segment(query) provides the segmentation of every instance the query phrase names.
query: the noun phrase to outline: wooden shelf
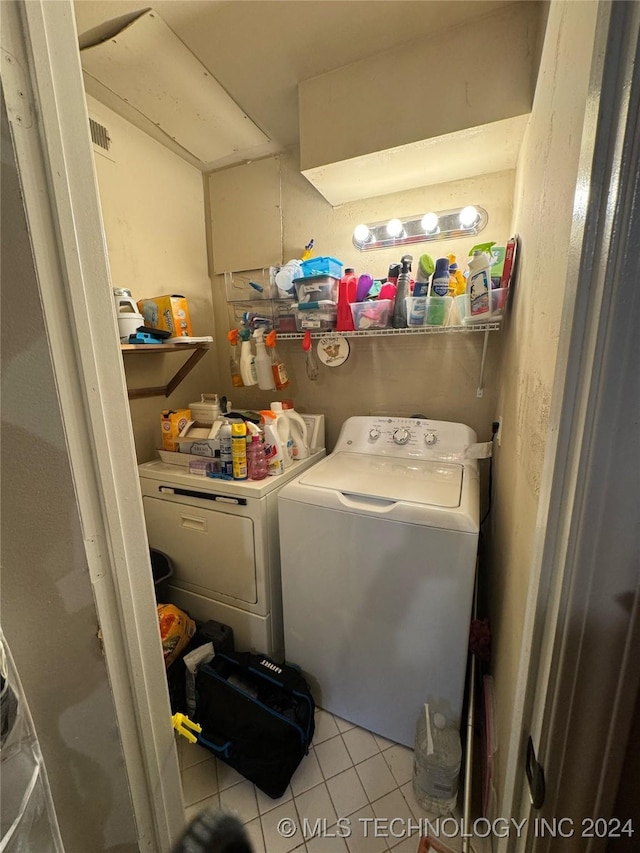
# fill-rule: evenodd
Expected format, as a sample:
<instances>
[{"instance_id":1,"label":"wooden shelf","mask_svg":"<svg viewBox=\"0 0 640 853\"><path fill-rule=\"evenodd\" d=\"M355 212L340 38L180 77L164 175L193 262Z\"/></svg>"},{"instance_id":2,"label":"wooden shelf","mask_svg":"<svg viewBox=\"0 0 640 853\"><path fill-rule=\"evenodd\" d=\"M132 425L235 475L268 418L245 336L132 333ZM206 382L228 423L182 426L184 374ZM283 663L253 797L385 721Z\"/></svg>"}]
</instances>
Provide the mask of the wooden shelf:
<instances>
[{"instance_id":1,"label":"wooden shelf","mask_svg":"<svg viewBox=\"0 0 640 853\"><path fill-rule=\"evenodd\" d=\"M196 343L172 344L121 344L122 355L164 353L192 351L190 356L165 386L151 386L134 389L128 389L128 399L138 399L157 396L163 396L168 397L178 386L209 349L212 344L208 342L200 342Z\"/></svg>"}]
</instances>

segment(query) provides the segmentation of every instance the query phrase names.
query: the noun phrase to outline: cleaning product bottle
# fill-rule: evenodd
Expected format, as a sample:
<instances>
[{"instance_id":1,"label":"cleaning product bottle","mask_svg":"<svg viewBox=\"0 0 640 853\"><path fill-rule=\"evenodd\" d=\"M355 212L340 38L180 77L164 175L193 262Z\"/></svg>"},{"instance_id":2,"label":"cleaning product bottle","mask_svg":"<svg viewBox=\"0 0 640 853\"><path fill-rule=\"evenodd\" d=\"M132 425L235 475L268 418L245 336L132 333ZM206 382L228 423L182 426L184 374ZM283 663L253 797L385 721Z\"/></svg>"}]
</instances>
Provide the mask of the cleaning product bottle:
<instances>
[{"instance_id":1,"label":"cleaning product bottle","mask_svg":"<svg viewBox=\"0 0 640 853\"><path fill-rule=\"evenodd\" d=\"M417 719L414 758L413 789L418 804L427 811L437 815L443 815L452 811L456 805L462 752L459 731L453 723L447 720L442 713L433 713L429 705L425 704Z\"/></svg>"},{"instance_id":2,"label":"cleaning product bottle","mask_svg":"<svg viewBox=\"0 0 640 853\"><path fill-rule=\"evenodd\" d=\"M225 418L217 433L220 445L220 453L221 473L229 476L233 476L232 453L232 422Z\"/></svg>"},{"instance_id":3,"label":"cleaning product bottle","mask_svg":"<svg viewBox=\"0 0 640 853\"><path fill-rule=\"evenodd\" d=\"M295 411L293 401L289 400L282 401L283 410L289 421L290 431L293 443L292 450L294 460L299 460L308 458L310 452L307 425L303 418Z\"/></svg>"},{"instance_id":4,"label":"cleaning product bottle","mask_svg":"<svg viewBox=\"0 0 640 853\"><path fill-rule=\"evenodd\" d=\"M281 441L284 453L283 461L285 469L293 463L293 439L291 433L290 424L289 420L284 411L283 404L278 401L270 403L270 408L276 417L276 421L275 426Z\"/></svg>"},{"instance_id":5,"label":"cleaning product bottle","mask_svg":"<svg viewBox=\"0 0 640 853\"><path fill-rule=\"evenodd\" d=\"M401 271L397 280L397 287L392 324L393 328L403 328L407 326L407 308L405 298L410 295L409 288L410 287L412 256L407 254L402 257L401 262Z\"/></svg>"},{"instance_id":6,"label":"cleaning product bottle","mask_svg":"<svg viewBox=\"0 0 640 853\"><path fill-rule=\"evenodd\" d=\"M289 385L289 380L287 370L276 349L276 331L272 330L267 335L265 339L266 346L269 348L271 356L271 366L274 383L276 390L282 390Z\"/></svg>"},{"instance_id":7,"label":"cleaning product bottle","mask_svg":"<svg viewBox=\"0 0 640 853\"><path fill-rule=\"evenodd\" d=\"M252 352L249 328L243 328L239 331L239 335L241 342L240 365L242 383L247 387L252 386L257 384L257 377L255 365L255 358Z\"/></svg>"},{"instance_id":8,"label":"cleaning product bottle","mask_svg":"<svg viewBox=\"0 0 640 853\"><path fill-rule=\"evenodd\" d=\"M251 430L252 434L247 445L247 471L249 480L261 480L267 477L268 473L268 467L263 436L260 433L259 429L256 426L255 431Z\"/></svg>"},{"instance_id":9,"label":"cleaning product bottle","mask_svg":"<svg viewBox=\"0 0 640 853\"><path fill-rule=\"evenodd\" d=\"M449 261L449 296L453 297L463 295L466 290L466 282L464 276L458 266L455 255L449 253L448 257Z\"/></svg>"},{"instance_id":10,"label":"cleaning product bottle","mask_svg":"<svg viewBox=\"0 0 640 853\"><path fill-rule=\"evenodd\" d=\"M281 440L276 427L276 417L275 413L269 410L260 410L264 439L265 454L267 461L267 471L268 475L272 476L280 474L284 472L284 453Z\"/></svg>"},{"instance_id":11,"label":"cleaning product bottle","mask_svg":"<svg viewBox=\"0 0 640 853\"><path fill-rule=\"evenodd\" d=\"M491 290L491 256L477 248L468 264L469 270L467 281L467 292L469 296L469 310L471 318L489 318L491 314L490 294Z\"/></svg>"},{"instance_id":12,"label":"cleaning product bottle","mask_svg":"<svg viewBox=\"0 0 640 853\"><path fill-rule=\"evenodd\" d=\"M275 390L275 385L272 367L271 355L267 352L264 340L264 329L259 328L254 331L253 335L256 347L255 364L258 387L262 390Z\"/></svg>"},{"instance_id":13,"label":"cleaning product bottle","mask_svg":"<svg viewBox=\"0 0 640 853\"><path fill-rule=\"evenodd\" d=\"M443 257L436 260L434 273L432 278L429 295L432 296L448 296L449 290L449 257Z\"/></svg>"},{"instance_id":14,"label":"cleaning product bottle","mask_svg":"<svg viewBox=\"0 0 640 853\"><path fill-rule=\"evenodd\" d=\"M230 352L229 361L231 378L233 387L243 387L240 365L240 358L237 344L239 332L236 328L227 332L227 338L230 344Z\"/></svg>"},{"instance_id":15,"label":"cleaning product bottle","mask_svg":"<svg viewBox=\"0 0 640 853\"><path fill-rule=\"evenodd\" d=\"M344 273L339 282L337 311L336 320L336 331L354 331L354 324L350 303L355 301L355 296L357 289L357 279L353 268L346 268Z\"/></svg>"},{"instance_id":16,"label":"cleaning product bottle","mask_svg":"<svg viewBox=\"0 0 640 853\"><path fill-rule=\"evenodd\" d=\"M236 422L231 425L232 476L234 480L243 480L247 479L247 430L245 422Z\"/></svg>"}]
</instances>

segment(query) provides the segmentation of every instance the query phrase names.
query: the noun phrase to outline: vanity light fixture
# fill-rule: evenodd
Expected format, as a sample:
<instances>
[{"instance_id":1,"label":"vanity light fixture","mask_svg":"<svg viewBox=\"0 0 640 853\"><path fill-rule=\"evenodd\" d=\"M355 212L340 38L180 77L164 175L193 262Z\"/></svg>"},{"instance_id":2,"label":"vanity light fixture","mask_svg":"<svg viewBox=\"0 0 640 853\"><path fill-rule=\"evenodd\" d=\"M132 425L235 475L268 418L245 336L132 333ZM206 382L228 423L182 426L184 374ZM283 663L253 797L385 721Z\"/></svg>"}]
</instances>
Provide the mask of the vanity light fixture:
<instances>
[{"instance_id":1,"label":"vanity light fixture","mask_svg":"<svg viewBox=\"0 0 640 853\"><path fill-rule=\"evenodd\" d=\"M393 218L387 221L358 225L353 233L353 245L361 251L407 245L423 242L473 236L478 235L488 224L488 212L478 205L469 205L464 207L443 211L430 211L422 215L404 218Z\"/></svg>"}]
</instances>

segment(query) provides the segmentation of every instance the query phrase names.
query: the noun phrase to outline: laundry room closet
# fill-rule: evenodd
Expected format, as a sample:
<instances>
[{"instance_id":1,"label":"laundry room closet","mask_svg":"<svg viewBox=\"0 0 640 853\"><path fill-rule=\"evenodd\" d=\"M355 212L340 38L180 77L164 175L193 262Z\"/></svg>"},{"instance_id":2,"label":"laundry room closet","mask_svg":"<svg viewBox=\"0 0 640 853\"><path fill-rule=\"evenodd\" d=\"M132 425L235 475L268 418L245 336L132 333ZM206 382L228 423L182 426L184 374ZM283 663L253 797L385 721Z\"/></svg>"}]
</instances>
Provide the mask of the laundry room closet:
<instances>
[{"instance_id":1,"label":"laundry room closet","mask_svg":"<svg viewBox=\"0 0 640 853\"><path fill-rule=\"evenodd\" d=\"M558 353L569 322L565 300L572 223L599 3L587 2L352 3L348 2L181 2L161 0L150 9L142 3L77 0L73 5L111 287L128 290L134 302L174 293L187 299L193 337L202 340L200 358L189 362L191 351L121 350L129 411L114 408L114 417L130 417L137 466L156 462L161 445L161 410L181 410L214 392L234 410L269 411L273 401L293 399L297 413L324 415L324 452L331 454L349 418L418 418L421 445L431 442L430 422L467 425L484 449L478 462L480 519L478 612L489 628L495 742L486 797L493 816L505 815L524 798L521 732L531 644L530 599L544 522L545 466ZM243 312L278 311L278 300L234 296L234 286L273 287L271 276L312 244L311 257L339 259L342 267L383 279L404 253L411 253L414 275L423 252L437 258L454 254L463 271L476 244L506 245L517 234L517 266L503 315L487 328L382 329L346 335L349 356L336 367L321 363L312 377L301 330L276 337L290 383L281 391L236 386L231 378L229 331L242 324ZM279 620L279 590L269 587L268 566L279 554L254 532L264 524L273 540L276 497L264 491L248 497L227 517L239 539L256 537L246 555L259 582L232 571L233 548L221 553L234 591L219 606L242 599L235 630L254 650L278 655L270 622ZM354 227L464 210L469 206L484 210L487 220L480 233L431 234L427 242L367 249L354 238ZM171 512L164 503L148 530L168 553ZM140 468L146 513L158 489L170 491L156 470ZM207 592L194 586L176 602L200 620ZM216 86L225 112L206 126ZM193 493L181 482L175 493L184 512ZM187 88L179 102L171 88L184 73ZM180 62L180 75L171 71L171 57ZM232 501L221 487L219 501ZM258 512L252 498L265 499Z\"/></svg>"}]
</instances>

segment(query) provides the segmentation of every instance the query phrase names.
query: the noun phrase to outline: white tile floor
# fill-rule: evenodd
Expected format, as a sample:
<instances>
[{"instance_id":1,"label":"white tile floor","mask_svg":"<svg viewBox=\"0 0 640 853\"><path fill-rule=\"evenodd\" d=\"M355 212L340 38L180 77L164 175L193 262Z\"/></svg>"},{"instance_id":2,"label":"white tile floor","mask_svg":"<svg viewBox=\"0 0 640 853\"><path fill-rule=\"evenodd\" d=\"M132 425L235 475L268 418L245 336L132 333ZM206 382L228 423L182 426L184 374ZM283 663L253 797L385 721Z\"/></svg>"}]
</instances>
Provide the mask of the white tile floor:
<instances>
[{"instance_id":1,"label":"white tile floor","mask_svg":"<svg viewBox=\"0 0 640 853\"><path fill-rule=\"evenodd\" d=\"M413 750L372 734L318 708L312 748L299 766L282 798L273 800L231 768L219 761L203 748L179 737L178 746L187 821L205 808L225 808L238 814L247 827L256 853L380 853L392 849L397 853L417 853L420 821L429 818L435 826L436 819L417 805L412 788ZM440 841L445 841L452 851L461 851L461 815L457 813L442 825ZM285 818L296 831L286 838L281 823ZM475 838L471 845L474 853L489 853ZM319 831L316 836L312 830L315 825Z\"/></svg>"}]
</instances>

